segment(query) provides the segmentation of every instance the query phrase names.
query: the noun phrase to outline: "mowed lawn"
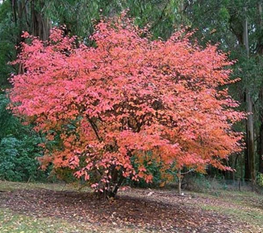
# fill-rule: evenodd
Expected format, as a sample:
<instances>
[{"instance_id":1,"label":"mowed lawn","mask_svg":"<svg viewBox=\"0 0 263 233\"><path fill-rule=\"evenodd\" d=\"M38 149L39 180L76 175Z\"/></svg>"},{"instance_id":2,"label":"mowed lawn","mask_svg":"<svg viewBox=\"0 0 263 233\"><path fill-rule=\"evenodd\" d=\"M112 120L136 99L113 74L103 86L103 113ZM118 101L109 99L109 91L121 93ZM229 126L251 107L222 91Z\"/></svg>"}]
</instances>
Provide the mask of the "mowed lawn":
<instances>
[{"instance_id":1,"label":"mowed lawn","mask_svg":"<svg viewBox=\"0 0 263 233\"><path fill-rule=\"evenodd\" d=\"M191 232L253 232L258 233L263 232L263 196L254 192L220 191L208 193L202 193L186 192L184 196L177 196L176 190L133 189L129 188L125 190L120 191L116 200L103 200L99 199L88 189L79 190L75 185L6 182L0 181L0 232L22 232L26 233L41 232L114 232L180 232L184 233Z\"/></svg>"}]
</instances>

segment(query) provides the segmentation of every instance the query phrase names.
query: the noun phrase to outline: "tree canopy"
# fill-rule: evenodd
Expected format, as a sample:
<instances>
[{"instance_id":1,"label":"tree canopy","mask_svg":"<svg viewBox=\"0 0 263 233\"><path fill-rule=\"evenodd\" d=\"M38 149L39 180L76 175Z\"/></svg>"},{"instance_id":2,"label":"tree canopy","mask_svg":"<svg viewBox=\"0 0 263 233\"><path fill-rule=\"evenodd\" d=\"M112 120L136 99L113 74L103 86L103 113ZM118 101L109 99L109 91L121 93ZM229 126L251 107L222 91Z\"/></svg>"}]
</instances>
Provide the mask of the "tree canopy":
<instances>
[{"instance_id":1,"label":"tree canopy","mask_svg":"<svg viewBox=\"0 0 263 233\"><path fill-rule=\"evenodd\" d=\"M160 166L163 174L169 169L193 168L202 172L208 164L220 169L231 169L222 163L230 154L241 151L240 142L242 135L233 131L232 124L244 118L244 114L235 110L238 105L229 95L225 85L233 82L230 78L232 61L228 60L227 55L212 45L203 48L189 41L192 34L182 30L172 34L168 40L151 40L148 30L138 28L124 15L107 21L101 21L96 27L95 33L91 37L96 47L90 47L83 44L76 44L77 38L65 35L63 29L53 28L48 43L26 33L22 35L29 43L22 43L22 51L15 63L23 64L25 72L13 76L12 81L13 87L10 92L13 113L24 117L28 121L35 124L35 129L46 133L46 142L56 140L58 146L46 147L45 157L41 158L42 167L46 167L49 163L53 163L55 168L70 168L78 178L83 176L97 191L105 191L114 196L123 179L129 177L135 180L142 178L148 182L152 181L152 175L144 165L156 161Z\"/></svg>"}]
</instances>

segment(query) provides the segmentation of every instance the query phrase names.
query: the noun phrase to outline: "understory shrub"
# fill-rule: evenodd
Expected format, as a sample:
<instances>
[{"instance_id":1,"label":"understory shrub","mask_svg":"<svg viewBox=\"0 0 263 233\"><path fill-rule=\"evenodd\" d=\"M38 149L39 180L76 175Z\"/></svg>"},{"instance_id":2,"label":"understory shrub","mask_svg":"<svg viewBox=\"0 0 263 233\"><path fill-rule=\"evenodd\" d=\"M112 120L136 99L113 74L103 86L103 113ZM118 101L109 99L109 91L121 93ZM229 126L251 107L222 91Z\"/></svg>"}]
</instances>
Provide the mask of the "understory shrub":
<instances>
[{"instance_id":1,"label":"understory shrub","mask_svg":"<svg viewBox=\"0 0 263 233\"><path fill-rule=\"evenodd\" d=\"M43 180L45 176L44 172L38 169L39 165L38 161L36 159L37 156L40 156L40 152L36 138L25 137L24 140L20 140L14 137L10 136L2 139L0 143L0 179L5 180L14 181Z\"/></svg>"},{"instance_id":2,"label":"understory shrub","mask_svg":"<svg viewBox=\"0 0 263 233\"><path fill-rule=\"evenodd\" d=\"M12 115L10 111L6 109L9 101L4 93L0 95L0 161L0 180L17 181L26 181L30 180L33 181L41 180L45 180L48 172L43 172L38 169L39 165L37 158L43 154L42 148L37 145L42 141L40 135L33 131L30 126L23 125L19 119Z\"/></svg>"}]
</instances>

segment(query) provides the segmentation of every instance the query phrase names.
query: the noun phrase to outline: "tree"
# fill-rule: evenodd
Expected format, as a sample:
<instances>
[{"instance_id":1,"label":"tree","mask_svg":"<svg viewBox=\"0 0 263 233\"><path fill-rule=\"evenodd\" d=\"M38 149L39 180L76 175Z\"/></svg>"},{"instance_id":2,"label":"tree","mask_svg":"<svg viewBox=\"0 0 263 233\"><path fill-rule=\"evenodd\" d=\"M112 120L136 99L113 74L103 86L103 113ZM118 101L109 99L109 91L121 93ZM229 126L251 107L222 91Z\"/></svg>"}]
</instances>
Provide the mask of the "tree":
<instances>
[{"instance_id":1,"label":"tree","mask_svg":"<svg viewBox=\"0 0 263 233\"><path fill-rule=\"evenodd\" d=\"M113 1L97 0L90 1L88 0L58 0L54 1L50 0L45 9L52 20L59 25L66 25L68 30L74 34L82 37L86 37L92 34L94 27L99 21L101 16L105 16L108 17L118 15L123 11L129 9L127 13L130 17L134 18L137 24L141 26L149 25L154 38L162 37L163 38L168 38L173 31L175 24L181 25L184 17L181 13L186 6L184 6L184 0L177 1L171 0L162 1L158 0L150 0L146 1L142 0L130 1L131 0L126 1L112 0Z\"/></svg>"},{"instance_id":2,"label":"tree","mask_svg":"<svg viewBox=\"0 0 263 233\"><path fill-rule=\"evenodd\" d=\"M10 5L9 1L6 1L1 4L0 2L0 71L1 69L0 76L0 84L1 88L6 88L9 84L9 83L7 79L12 71L12 67L7 65L8 62L15 59L16 55L15 47L16 41L15 29L14 25L11 21L11 14Z\"/></svg>"},{"instance_id":3,"label":"tree","mask_svg":"<svg viewBox=\"0 0 263 233\"><path fill-rule=\"evenodd\" d=\"M38 36L42 39L44 40L48 39L51 23L49 19L47 18L46 13L44 10L46 6L45 1L41 0L34 0L30 1L20 0L13 0L11 5L13 13L13 20L18 29L18 35L17 39L18 45L19 45L21 38L20 36L23 31L30 31L33 35Z\"/></svg>"},{"instance_id":4,"label":"tree","mask_svg":"<svg viewBox=\"0 0 263 233\"><path fill-rule=\"evenodd\" d=\"M65 36L62 30L56 28L52 30L49 43L44 42L26 33L22 36L31 43L22 43L22 51L15 63L21 63L26 71L22 74L14 75L12 79L13 88L10 92L13 112L24 117L26 121L34 122L36 131L40 130L46 134L45 156L40 158L43 168L53 162L54 169L70 168L77 178L83 177L92 187L108 196L115 196L119 187L125 178L129 177L135 180L142 178L148 182L152 181L152 174L146 169L146 165L154 161L160 164L160 170L164 175L168 169L193 168L197 171L204 172L207 165L226 170L231 170L222 163L230 154L241 150L240 143L242 135L232 130L232 125L243 118L244 114L233 109L239 104L231 98L224 86L232 82L229 78L232 62L227 60L227 55L217 50L216 46L209 45L203 49L196 44L190 44L191 34L182 31L174 33L167 41L157 40L152 41L146 29L140 29L123 16L110 21L101 21L96 27L96 31L92 37L97 47L88 47L83 44L75 45L76 38ZM49 147L47 143L56 140L56 146Z\"/></svg>"}]
</instances>

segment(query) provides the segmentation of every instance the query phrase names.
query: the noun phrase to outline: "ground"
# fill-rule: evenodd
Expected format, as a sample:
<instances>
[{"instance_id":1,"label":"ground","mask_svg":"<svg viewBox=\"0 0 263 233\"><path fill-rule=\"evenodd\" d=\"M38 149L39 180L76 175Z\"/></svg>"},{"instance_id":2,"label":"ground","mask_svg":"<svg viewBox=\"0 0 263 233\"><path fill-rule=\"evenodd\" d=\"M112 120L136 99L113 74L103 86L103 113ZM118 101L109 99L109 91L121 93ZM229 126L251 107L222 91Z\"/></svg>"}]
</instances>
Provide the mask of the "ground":
<instances>
[{"instance_id":1,"label":"ground","mask_svg":"<svg viewBox=\"0 0 263 233\"><path fill-rule=\"evenodd\" d=\"M58 184L50 184L16 183L0 181L0 232L13 232L28 233L35 232L39 233L54 232L61 233L88 232L174 232L187 233L200 232L204 233L209 232L213 233L220 232L224 233L231 232L235 233L240 232L244 233L249 232L258 233L263 232L263 196L253 192L221 191L206 193L202 193L186 192L184 196L177 195L175 190L133 189L129 188L120 192L116 200L100 200L89 191L85 190L77 191L76 187Z\"/></svg>"}]
</instances>

